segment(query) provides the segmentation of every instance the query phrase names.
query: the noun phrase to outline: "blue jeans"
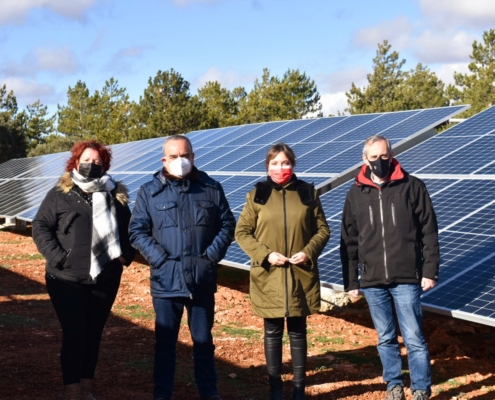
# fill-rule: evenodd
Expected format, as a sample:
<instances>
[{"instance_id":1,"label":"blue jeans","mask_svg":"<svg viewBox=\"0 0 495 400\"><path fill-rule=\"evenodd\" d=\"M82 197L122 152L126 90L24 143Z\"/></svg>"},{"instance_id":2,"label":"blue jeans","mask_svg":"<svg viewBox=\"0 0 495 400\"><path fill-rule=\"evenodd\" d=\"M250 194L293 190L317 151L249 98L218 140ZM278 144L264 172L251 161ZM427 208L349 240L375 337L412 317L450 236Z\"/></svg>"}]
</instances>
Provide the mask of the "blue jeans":
<instances>
[{"instance_id":1,"label":"blue jeans","mask_svg":"<svg viewBox=\"0 0 495 400\"><path fill-rule=\"evenodd\" d=\"M214 346L211 332L214 320L214 294L208 294L191 299L182 297L174 298L153 298L153 305L156 313L155 334L154 386L154 399L162 398L171 400L173 391L176 360L176 347L184 306L187 311L189 328L193 342L194 374L200 397L210 397L218 394L216 385L217 379L214 358Z\"/></svg>"},{"instance_id":2,"label":"blue jeans","mask_svg":"<svg viewBox=\"0 0 495 400\"><path fill-rule=\"evenodd\" d=\"M396 284L385 287L373 287L361 289L367 300L374 325L378 333L379 342L377 347L383 367L383 378L387 385L388 390L398 384L403 385L404 378L401 373L402 365L398 340L399 326L408 352L408 359L412 390L422 390L431 393L431 370L429 354L421 328L422 320L422 310L420 298L421 290L419 284Z\"/></svg>"}]
</instances>

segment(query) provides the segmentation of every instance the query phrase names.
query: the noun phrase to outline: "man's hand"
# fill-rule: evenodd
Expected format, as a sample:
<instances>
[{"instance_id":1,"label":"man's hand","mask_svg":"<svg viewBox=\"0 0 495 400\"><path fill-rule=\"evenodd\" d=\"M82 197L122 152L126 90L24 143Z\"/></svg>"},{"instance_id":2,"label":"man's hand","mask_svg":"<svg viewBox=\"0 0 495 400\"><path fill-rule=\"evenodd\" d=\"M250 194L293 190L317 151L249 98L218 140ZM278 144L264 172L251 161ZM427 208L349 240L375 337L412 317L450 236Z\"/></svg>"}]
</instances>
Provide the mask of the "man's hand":
<instances>
[{"instance_id":1,"label":"man's hand","mask_svg":"<svg viewBox=\"0 0 495 400\"><path fill-rule=\"evenodd\" d=\"M425 277L423 277L421 282L421 286L422 290L426 292L427 291L435 287L436 285L436 281Z\"/></svg>"},{"instance_id":2,"label":"man's hand","mask_svg":"<svg viewBox=\"0 0 495 400\"><path fill-rule=\"evenodd\" d=\"M268 258L268 262L272 265L278 266L282 266L287 262L289 262L289 259L283 255L279 253L275 252L273 252L269 254Z\"/></svg>"},{"instance_id":3,"label":"man's hand","mask_svg":"<svg viewBox=\"0 0 495 400\"><path fill-rule=\"evenodd\" d=\"M359 289L354 289L352 290L351 290L347 292L352 298L357 299L359 296Z\"/></svg>"},{"instance_id":4,"label":"man's hand","mask_svg":"<svg viewBox=\"0 0 495 400\"><path fill-rule=\"evenodd\" d=\"M289 259L289 263L297 265L304 264L308 263L309 259L309 258L306 254L302 252L299 252L295 254Z\"/></svg>"}]
</instances>

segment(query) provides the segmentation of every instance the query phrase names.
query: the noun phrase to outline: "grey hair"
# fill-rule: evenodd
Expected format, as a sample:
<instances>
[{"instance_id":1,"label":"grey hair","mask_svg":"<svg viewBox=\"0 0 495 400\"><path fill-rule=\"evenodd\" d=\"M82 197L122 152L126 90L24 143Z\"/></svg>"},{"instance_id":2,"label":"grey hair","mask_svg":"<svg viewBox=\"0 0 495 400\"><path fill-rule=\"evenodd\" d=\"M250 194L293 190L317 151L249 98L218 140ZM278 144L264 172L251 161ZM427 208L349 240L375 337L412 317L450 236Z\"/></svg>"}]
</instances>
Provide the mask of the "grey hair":
<instances>
[{"instance_id":1,"label":"grey hair","mask_svg":"<svg viewBox=\"0 0 495 400\"><path fill-rule=\"evenodd\" d=\"M377 134L369 136L365 140L363 150L363 154L366 158L367 156L367 146L374 144L375 142L384 141L387 143L388 153L390 156L392 153L392 147L390 141L385 137L381 135Z\"/></svg>"},{"instance_id":2,"label":"grey hair","mask_svg":"<svg viewBox=\"0 0 495 400\"><path fill-rule=\"evenodd\" d=\"M175 135L167 136L163 144L162 149L164 155L165 153L165 147L168 142L171 141L183 140L187 142L191 151L192 152L193 152L193 148L191 140L185 135L177 134Z\"/></svg>"}]
</instances>

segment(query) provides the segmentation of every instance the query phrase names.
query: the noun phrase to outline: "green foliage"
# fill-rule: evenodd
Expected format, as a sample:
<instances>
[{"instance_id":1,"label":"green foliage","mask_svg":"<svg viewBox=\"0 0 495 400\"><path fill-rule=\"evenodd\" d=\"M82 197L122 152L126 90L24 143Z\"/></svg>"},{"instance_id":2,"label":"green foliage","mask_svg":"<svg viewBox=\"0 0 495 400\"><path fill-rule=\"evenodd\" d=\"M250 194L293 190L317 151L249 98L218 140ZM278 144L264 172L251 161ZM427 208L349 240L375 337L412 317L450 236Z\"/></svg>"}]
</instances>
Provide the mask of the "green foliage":
<instances>
[{"instance_id":1,"label":"green foliage","mask_svg":"<svg viewBox=\"0 0 495 400\"><path fill-rule=\"evenodd\" d=\"M131 128L131 113L132 107L125 89L118 86L118 82L112 78L106 82L101 92L96 91L93 97L92 104L95 106L93 124L98 140L107 145L117 143L128 141Z\"/></svg>"},{"instance_id":2,"label":"green foliage","mask_svg":"<svg viewBox=\"0 0 495 400\"><path fill-rule=\"evenodd\" d=\"M28 156L30 157L39 156L47 154L57 153L67 151L71 149L75 142L73 137L55 134L51 134L44 138L44 143L39 144L31 150L29 151Z\"/></svg>"},{"instance_id":3,"label":"green foliage","mask_svg":"<svg viewBox=\"0 0 495 400\"><path fill-rule=\"evenodd\" d=\"M45 142L45 137L55 131L54 125L55 123L56 115L49 117L48 116L47 106L43 106L39 100L34 103L27 106L27 117L25 121L25 133L28 144L29 151L33 150L36 146Z\"/></svg>"},{"instance_id":4,"label":"green foliage","mask_svg":"<svg viewBox=\"0 0 495 400\"><path fill-rule=\"evenodd\" d=\"M253 89L248 95L241 98L239 115L241 123L250 123L265 122L283 120L300 119L310 114L316 114L320 116L322 107L315 82L298 70L287 70L282 79L275 76L270 76L270 71L265 67L261 81L256 79Z\"/></svg>"},{"instance_id":5,"label":"green foliage","mask_svg":"<svg viewBox=\"0 0 495 400\"><path fill-rule=\"evenodd\" d=\"M145 90L136 109L136 127L132 134L132 140L145 138L158 137L186 133L199 128L202 117L202 104L197 96L191 96L189 89L190 84L177 72L173 68L168 71L158 71L156 77L148 79L148 86Z\"/></svg>"},{"instance_id":6,"label":"green foliage","mask_svg":"<svg viewBox=\"0 0 495 400\"><path fill-rule=\"evenodd\" d=\"M474 42L472 46L472 53L470 57L473 61L468 65L470 73L463 74L455 72L454 76L455 86L450 84L446 91L455 104L471 104L471 108L459 116L462 117L469 117L495 104L495 29L491 29L483 33L483 43Z\"/></svg>"},{"instance_id":7,"label":"green foliage","mask_svg":"<svg viewBox=\"0 0 495 400\"><path fill-rule=\"evenodd\" d=\"M0 163L4 162L10 159L17 158L22 158L26 156L27 148L27 144L23 130L23 126L25 119L25 112L18 113L18 109L16 97L12 91L8 92L5 84L0 89Z\"/></svg>"},{"instance_id":8,"label":"green foliage","mask_svg":"<svg viewBox=\"0 0 495 400\"><path fill-rule=\"evenodd\" d=\"M367 75L368 86L361 88L352 83L350 91L346 93L349 107L345 111L354 114L396 111L447 106L449 102L445 94L444 83L432 72L426 67L419 63L412 71L403 71L403 66L407 63L405 59L400 60L399 53L395 51L391 52L391 46L386 40L379 45L373 63L373 73Z\"/></svg>"},{"instance_id":9,"label":"green foliage","mask_svg":"<svg viewBox=\"0 0 495 400\"><path fill-rule=\"evenodd\" d=\"M96 138L97 133L93 129L92 123L94 104L89 94L89 90L84 82L78 81L74 87L69 87L67 93L68 102L66 106L62 106L58 105L58 131L74 141Z\"/></svg>"},{"instance_id":10,"label":"green foliage","mask_svg":"<svg viewBox=\"0 0 495 400\"><path fill-rule=\"evenodd\" d=\"M206 129L236 125L240 123L238 116L240 101L246 94L243 88L236 88L232 92L225 88L221 87L220 83L216 82L207 82L204 87L198 89L198 97L203 106L203 116L199 128Z\"/></svg>"}]
</instances>

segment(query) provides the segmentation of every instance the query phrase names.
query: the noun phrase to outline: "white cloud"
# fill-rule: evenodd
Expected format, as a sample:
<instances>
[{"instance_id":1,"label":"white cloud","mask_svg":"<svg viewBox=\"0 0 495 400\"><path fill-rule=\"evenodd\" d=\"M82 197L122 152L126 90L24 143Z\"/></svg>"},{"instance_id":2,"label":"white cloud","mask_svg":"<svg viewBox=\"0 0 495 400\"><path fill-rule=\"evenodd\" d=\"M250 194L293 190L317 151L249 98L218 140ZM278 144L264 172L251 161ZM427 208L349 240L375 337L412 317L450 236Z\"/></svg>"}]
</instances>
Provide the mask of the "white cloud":
<instances>
[{"instance_id":1,"label":"white cloud","mask_svg":"<svg viewBox=\"0 0 495 400\"><path fill-rule=\"evenodd\" d=\"M455 31L434 32L430 30L424 32L419 36L411 39L411 47L417 59L423 63L450 63L463 61L465 62L469 61L469 56L472 50L472 43L477 39L476 35L463 31Z\"/></svg>"},{"instance_id":2,"label":"white cloud","mask_svg":"<svg viewBox=\"0 0 495 400\"><path fill-rule=\"evenodd\" d=\"M40 72L44 71L53 73L58 76L71 74L79 70L80 66L74 53L68 47L62 47L56 49L38 48L25 56L23 61L19 63L13 62L0 63L0 74L6 76L35 76Z\"/></svg>"},{"instance_id":3,"label":"white cloud","mask_svg":"<svg viewBox=\"0 0 495 400\"><path fill-rule=\"evenodd\" d=\"M449 27L460 24L479 29L482 28L492 28L495 17L495 2L491 0L419 0L420 6L425 15L432 18L436 25L442 27Z\"/></svg>"},{"instance_id":4,"label":"white cloud","mask_svg":"<svg viewBox=\"0 0 495 400\"><path fill-rule=\"evenodd\" d=\"M400 49L406 47L408 41L413 29L409 21L406 17L400 17L392 21L385 21L381 24L377 26L365 28L362 29L355 34L353 38L353 43L358 46L363 47L369 47L376 48L379 43L381 44L384 40L388 40L389 44L392 44L393 48L397 48Z\"/></svg>"},{"instance_id":5,"label":"white cloud","mask_svg":"<svg viewBox=\"0 0 495 400\"><path fill-rule=\"evenodd\" d=\"M15 77L0 80L1 85L5 84L8 91L13 91L20 106L34 103L35 101L42 100L42 104L46 104L56 102L56 95L53 86L37 82L33 80L27 80Z\"/></svg>"},{"instance_id":6,"label":"white cloud","mask_svg":"<svg viewBox=\"0 0 495 400\"><path fill-rule=\"evenodd\" d=\"M0 24L11 23L19 24L23 22L31 11L37 9L48 9L55 13L63 16L69 19L76 20L84 20L86 10L91 6L101 0L16 0L2 0L0 19Z\"/></svg>"},{"instance_id":7,"label":"white cloud","mask_svg":"<svg viewBox=\"0 0 495 400\"><path fill-rule=\"evenodd\" d=\"M206 72L192 81L192 86L196 88L200 88L204 86L207 82L212 82L217 81L224 87L231 89L238 86L249 86L253 84L256 78L256 75L249 73L242 73L237 71L231 70L224 72L214 66L209 68Z\"/></svg>"},{"instance_id":8,"label":"white cloud","mask_svg":"<svg viewBox=\"0 0 495 400\"><path fill-rule=\"evenodd\" d=\"M469 73L468 63L454 63L450 64L444 64L439 66L435 68L430 68L437 76L440 79L447 85L450 84L454 84L454 80L453 77L455 72L461 73L466 74L464 73Z\"/></svg>"},{"instance_id":9,"label":"white cloud","mask_svg":"<svg viewBox=\"0 0 495 400\"><path fill-rule=\"evenodd\" d=\"M344 92L339 92L337 93L326 93L321 95L322 111L324 116L333 115L337 115L338 111L343 112L348 106L347 102L347 98Z\"/></svg>"},{"instance_id":10,"label":"white cloud","mask_svg":"<svg viewBox=\"0 0 495 400\"><path fill-rule=\"evenodd\" d=\"M321 91L333 93L340 92L344 92L350 90L352 82L359 87L367 85L367 75L368 71L362 67L355 67L341 70L328 74L317 76L315 80L321 94Z\"/></svg>"}]
</instances>

